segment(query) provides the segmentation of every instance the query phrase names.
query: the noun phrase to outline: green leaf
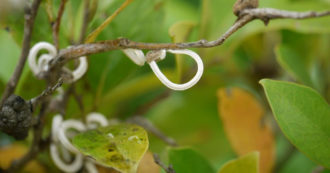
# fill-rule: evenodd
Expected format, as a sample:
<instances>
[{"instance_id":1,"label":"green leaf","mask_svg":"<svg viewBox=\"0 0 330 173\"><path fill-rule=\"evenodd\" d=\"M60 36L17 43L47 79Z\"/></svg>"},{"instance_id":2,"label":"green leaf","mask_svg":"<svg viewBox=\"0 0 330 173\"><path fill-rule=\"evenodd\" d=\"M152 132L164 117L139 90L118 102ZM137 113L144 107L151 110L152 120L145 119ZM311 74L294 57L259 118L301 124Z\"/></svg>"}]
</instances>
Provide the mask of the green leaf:
<instances>
[{"instance_id":1,"label":"green leaf","mask_svg":"<svg viewBox=\"0 0 330 173\"><path fill-rule=\"evenodd\" d=\"M308 157L318 163L328 168L330 167L330 149L329 145L330 135L330 108L326 101L315 91L313 89L303 86L291 83L265 79L260 81L263 86L276 120L283 132L290 141L293 144Z\"/></svg>"},{"instance_id":2,"label":"green leaf","mask_svg":"<svg viewBox=\"0 0 330 173\"><path fill-rule=\"evenodd\" d=\"M4 30L0 30L0 50L1 54L0 63L0 80L4 81L2 82L7 82L10 78L12 74L13 73L17 62L19 58L20 50L19 46L18 46L12 38L9 33Z\"/></svg>"},{"instance_id":3,"label":"green leaf","mask_svg":"<svg viewBox=\"0 0 330 173\"><path fill-rule=\"evenodd\" d=\"M240 157L237 159L227 162L219 171L219 173L243 173L241 172L248 173L256 173L260 171L258 171L259 153L257 152L253 152L251 153L250 153Z\"/></svg>"},{"instance_id":4,"label":"green leaf","mask_svg":"<svg viewBox=\"0 0 330 173\"><path fill-rule=\"evenodd\" d=\"M195 151L191 149L187 148L183 148L177 149L172 148L170 149L169 150L169 164L173 165L174 170L178 173L188 173L192 172L201 173L210 173L215 172L215 171L210 164L205 158Z\"/></svg>"},{"instance_id":5,"label":"green leaf","mask_svg":"<svg viewBox=\"0 0 330 173\"><path fill-rule=\"evenodd\" d=\"M78 135L73 138L73 144L84 154L90 156L103 165L111 167L125 173L131 173L136 172L137 167L140 161L148 148L149 144L147 133L144 129L136 125L128 124L120 124L111 126L104 127L93 130L87 131Z\"/></svg>"},{"instance_id":6,"label":"green leaf","mask_svg":"<svg viewBox=\"0 0 330 173\"><path fill-rule=\"evenodd\" d=\"M286 70L295 78L301 82L309 86L313 86L313 84L310 76L308 73L306 64L304 64L304 62L302 59L294 50L290 49L290 47L284 45L280 45L276 48L275 53L276 51L277 60L282 67Z\"/></svg>"}]
</instances>

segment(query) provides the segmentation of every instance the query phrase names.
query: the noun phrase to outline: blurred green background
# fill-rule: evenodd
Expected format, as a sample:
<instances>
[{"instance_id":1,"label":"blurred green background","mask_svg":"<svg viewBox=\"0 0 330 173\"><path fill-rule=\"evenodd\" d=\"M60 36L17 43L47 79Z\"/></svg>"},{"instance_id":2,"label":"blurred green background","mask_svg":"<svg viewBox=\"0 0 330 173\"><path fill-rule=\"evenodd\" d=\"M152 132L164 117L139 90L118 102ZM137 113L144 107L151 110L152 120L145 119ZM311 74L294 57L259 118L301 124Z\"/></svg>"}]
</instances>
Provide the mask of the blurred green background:
<instances>
[{"instance_id":1,"label":"blurred green background","mask_svg":"<svg viewBox=\"0 0 330 173\"><path fill-rule=\"evenodd\" d=\"M286 160L277 171L281 173L290 173L294 172L305 173L310 172L318 165L296 150L287 158L286 154L291 146L277 126L258 80L265 78L293 81L307 85L315 89L328 101L330 100L330 17L314 19L298 20L282 19L271 21L267 27L260 21L253 21L238 31L221 46L207 49L194 49L203 59L205 66L204 74L200 82L192 88L183 92L169 91L155 76L147 65L141 67L134 64L119 50L97 54L89 56L89 68L87 74L74 85L76 92L83 100L83 108L71 96L66 117L71 118L80 118L92 111L101 112L109 118L118 118L124 120L135 115L143 116L151 121L163 132L177 141L180 146L190 146L207 159L216 171L226 162L237 157L226 136L218 111L217 89L225 87L238 87L243 88L251 92L261 104L265 110L265 119L272 124L272 128L276 141L276 163ZM110 40L119 37L125 37L135 41L164 43L171 42L177 38L170 37L169 30L186 36L183 41L193 41L201 39L214 40L226 31L234 22L236 18L232 13L232 6L235 0L134 0L97 38L97 40ZM6 10L1 19L0 42L0 90L3 91L6 83L12 74L19 58L23 29L23 9ZM60 49L78 42L82 25L83 1L69 0L67 4L60 28ZM160 67L169 78L176 82L183 82L188 80L194 75L195 69L193 62L185 58L176 60L174 56L168 54L165 60L158 63ZM260 0L260 7L269 7L289 10L304 11L313 10L318 11L330 9L330 0ZM40 94L45 87L44 81L37 80L26 65L16 93L28 99ZM33 35L32 45L40 41L52 42L51 29L46 9L48 1L44 1L39 10ZM88 34L98 26L123 3L123 0L113 0L109 1L98 1L98 7L88 26ZM292 57L293 64L297 65L304 75L301 77L293 75L278 59L282 54ZM156 137L150 134L150 150L161 154L165 158L167 145ZM47 152L40 155L40 161L47 167L53 167ZM0 145L7 145L14 140L1 133L0 140ZM53 13L55 17L59 5L59 1L52 1ZM52 115L48 115L47 131L49 131ZM22 143L29 144L31 138ZM63 85L67 89L69 85Z\"/></svg>"}]
</instances>

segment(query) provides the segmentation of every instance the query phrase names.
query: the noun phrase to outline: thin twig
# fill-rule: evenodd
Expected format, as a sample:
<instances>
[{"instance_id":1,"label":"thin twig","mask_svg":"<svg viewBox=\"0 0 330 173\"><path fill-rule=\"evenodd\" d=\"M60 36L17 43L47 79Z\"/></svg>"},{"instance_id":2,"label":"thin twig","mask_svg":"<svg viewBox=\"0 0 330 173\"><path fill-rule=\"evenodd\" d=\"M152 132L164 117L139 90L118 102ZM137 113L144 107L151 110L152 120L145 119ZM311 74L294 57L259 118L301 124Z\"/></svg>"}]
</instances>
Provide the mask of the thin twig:
<instances>
[{"instance_id":1,"label":"thin twig","mask_svg":"<svg viewBox=\"0 0 330 173\"><path fill-rule=\"evenodd\" d=\"M31 98L31 102L32 104L34 110L38 104L48 96L54 93L58 88L62 86L63 82L63 80L61 77L56 84L52 87L49 87L43 91L40 95L32 99Z\"/></svg>"},{"instance_id":2,"label":"thin twig","mask_svg":"<svg viewBox=\"0 0 330 173\"><path fill-rule=\"evenodd\" d=\"M178 146L177 142L174 139L167 136L160 130L156 127L148 120L142 117L138 116L134 116L128 120L128 122L136 124L141 126L148 131L153 134L166 143L171 146Z\"/></svg>"},{"instance_id":3,"label":"thin twig","mask_svg":"<svg viewBox=\"0 0 330 173\"><path fill-rule=\"evenodd\" d=\"M326 169L322 166L318 166L311 172L314 173L320 173L324 171Z\"/></svg>"},{"instance_id":4,"label":"thin twig","mask_svg":"<svg viewBox=\"0 0 330 173\"><path fill-rule=\"evenodd\" d=\"M11 173L19 172L19 170L23 168L28 162L36 157L40 150L45 149L47 145L42 141L42 134L45 122L45 115L47 111L48 102L46 102L42 104L40 112L37 118L38 121L34 128L33 137L33 141L30 148L29 152L24 155L23 157L18 160L13 161L11 165L7 171L6 169L6 172Z\"/></svg>"},{"instance_id":5,"label":"thin twig","mask_svg":"<svg viewBox=\"0 0 330 173\"><path fill-rule=\"evenodd\" d=\"M53 38L54 44L57 50L59 50L59 29L61 21L61 17L62 18L67 0L61 0L60 6L58 12L57 17L55 21L52 26L53 32Z\"/></svg>"},{"instance_id":6,"label":"thin twig","mask_svg":"<svg viewBox=\"0 0 330 173\"><path fill-rule=\"evenodd\" d=\"M155 163L159 165L166 173L175 173L175 171L172 166L172 165L167 166L163 163L158 155L159 154L154 153L153 155Z\"/></svg>"},{"instance_id":7,"label":"thin twig","mask_svg":"<svg viewBox=\"0 0 330 173\"><path fill-rule=\"evenodd\" d=\"M330 15L330 11L318 12L313 11L305 12L299 12L282 10L271 8L257 8L253 9L247 9L242 11L241 14L244 15L250 15L257 18L262 19L262 18L275 19L283 18L294 19L301 19L314 18L318 17L329 16Z\"/></svg>"},{"instance_id":8,"label":"thin twig","mask_svg":"<svg viewBox=\"0 0 330 173\"><path fill-rule=\"evenodd\" d=\"M85 0L84 3L84 7L83 20L82 24L81 29L79 40L80 45L82 42L83 44L84 38L85 40L85 35L86 33L89 20L90 12L90 0Z\"/></svg>"},{"instance_id":9,"label":"thin twig","mask_svg":"<svg viewBox=\"0 0 330 173\"><path fill-rule=\"evenodd\" d=\"M25 14L24 34L23 38L22 47L20 58L18 63L13 74L7 84L4 92L1 99L0 104L0 108L1 108L5 100L12 94L13 94L17 86L19 80L21 76L30 49L30 42L32 35L33 28L38 9L40 5L41 0L34 0L31 7L26 7Z\"/></svg>"},{"instance_id":10,"label":"thin twig","mask_svg":"<svg viewBox=\"0 0 330 173\"><path fill-rule=\"evenodd\" d=\"M133 114L138 115L143 115L145 114L152 108L160 102L164 100L170 96L171 95L171 91L168 89L162 93L158 96L148 102L137 109L137 111Z\"/></svg>"},{"instance_id":11,"label":"thin twig","mask_svg":"<svg viewBox=\"0 0 330 173\"><path fill-rule=\"evenodd\" d=\"M296 152L297 151L295 147L291 144L288 145L291 145L287 147L289 148L287 148L285 154L281 160L277 162L275 168L274 167L274 172L280 172L281 170L285 165L292 157Z\"/></svg>"},{"instance_id":12,"label":"thin twig","mask_svg":"<svg viewBox=\"0 0 330 173\"><path fill-rule=\"evenodd\" d=\"M261 8L259 9L248 9L244 10L241 17L220 37L214 41L200 40L195 42L181 43L151 43L135 42L130 40L126 38L119 38L114 40L110 40L98 42L87 44L83 44L75 46L65 49L61 50L57 57L50 64L51 67L62 64L71 59L77 58L82 56L109 51L117 49L125 49L129 48L138 49L147 49L151 50L164 49L175 49L198 48L208 48L218 46L222 44L234 33L242 27L248 23L256 19L259 19L265 22L270 20L279 18L298 19L313 18L326 16L330 16L330 11L320 12L296 12L281 10L266 8Z\"/></svg>"}]
</instances>

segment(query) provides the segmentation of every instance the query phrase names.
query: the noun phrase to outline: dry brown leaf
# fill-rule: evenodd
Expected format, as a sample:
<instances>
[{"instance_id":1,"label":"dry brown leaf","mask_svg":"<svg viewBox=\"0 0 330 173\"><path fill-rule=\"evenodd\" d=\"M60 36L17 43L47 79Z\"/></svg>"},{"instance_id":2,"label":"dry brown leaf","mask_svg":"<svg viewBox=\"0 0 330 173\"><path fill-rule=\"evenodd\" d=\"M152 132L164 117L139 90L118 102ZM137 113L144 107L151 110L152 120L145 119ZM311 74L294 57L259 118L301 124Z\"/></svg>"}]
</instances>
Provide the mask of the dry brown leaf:
<instances>
[{"instance_id":1,"label":"dry brown leaf","mask_svg":"<svg viewBox=\"0 0 330 173\"><path fill-rule=\"evenodd\" d=\"M120 172L112 168L105 167L101 165L96 164L96 165L98 172L99 173L120 173Z\"/></svg>"},{"instance_id":2,"label":"dry brown leaf","mask_svg":"<svg viewBox=\"0 0 330 173\"><path fill-rule=\"evenodd\" d=\"M156 164L154 160L153 155L149 150L148 152L146 152L144 156L140 162L137 173L159 173L160 171L160 167Z\"/></svg>"},{"instance_id":3,"label":"dry brown leaf","mask_svg":"<svg viewBox=\"0 0 330 173\"><path fill-rule=\"evenodd\" d=\"M230 142L232 147L239 156L243 155L253 151L260 151L260 173L267 173L271 172L274 165L274 138L271 130L269 125L262 123L262 119L264 115L264 111L262 107L256 99L249 93L241 89L237 88L226 89L222 88L224 89L219 89L217 95L219 100L218 107L219 113L223 123L224 129Z\"/></svg>"},{"instance_id":4,"label":"dry brown leaf","mask_svg":"<svg viewBox=\"0 0 330 173\"><path fill-rule=\"evenodd\" d=\"M22 157L28 150L26 147L26 146L19 144L14 144L0 148L0 166L2 169L6 169L10 167L11 162ZM32 160L24 167L23 172L32 173L38 172L39 173L44 173L45 171L44 167L37 161L36 160Z\"/></svg>"}]
</instances>

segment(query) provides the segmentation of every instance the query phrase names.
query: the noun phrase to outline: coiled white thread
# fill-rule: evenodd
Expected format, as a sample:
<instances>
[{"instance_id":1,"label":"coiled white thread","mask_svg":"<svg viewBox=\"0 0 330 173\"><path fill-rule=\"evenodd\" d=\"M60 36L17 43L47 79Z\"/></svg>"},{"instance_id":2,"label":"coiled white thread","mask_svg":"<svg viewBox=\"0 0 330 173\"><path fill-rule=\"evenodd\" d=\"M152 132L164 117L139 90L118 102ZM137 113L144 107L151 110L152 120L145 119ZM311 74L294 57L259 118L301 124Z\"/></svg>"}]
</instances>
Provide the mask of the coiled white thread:
<instances>
[{"instance_id":1,"label":"coiled white thread","mask_svg":"<svg viewBox=\"0 0 330 173\"><path fill-rule=\"evenodd\" d=\"M80 170L84 165L88 172L92 173L96 173L98 172L95 166L93 161L84 158L84 157L71 143L67 135L69 129L75 130L80 132L92 128L97 128L96 124L103 126L108 126L108 121L102 114L98 113L90 113L87 117L87 123L85 126L81 121L75 120L69 120L63 121L62 115L57 115L53 118L52 125L52 142L50 146L50 151L51 157L55 165L60 169L65 172L76 172ZM69 164L67 159L63 156L71 156L73 153L73 161ZM63 159L60 156L62 154Z\"/></svg>"},{"instance_id":2,"label":"coiled white thread","mask_svg":"<svg viewBox=\"0 0 330 173\"><path fill-rule=\"evenodd\" d=\"M29 53L28 59L28 63L31 69L31 70L36 77L39 77L40 73L49 71L49 67L48 65L50 61L56 57L57 53L56 49L52 44L45 42L39 42L32 47ZM87 60L85 56L79 58L79 65L74 71L70 71L73 77L72 80L66 81L69 83L75 82L76 81L82 77L86 72L88 68L88 65ZM42 54L38 60L37 59L38 54L41 50L45 50L49 52L48 53Z\"/></svg>"},{"instance_id":3,"label":"coiled white thread","mask_svg":"<svg viewBox=\"0 0 330 173\"><path fill-rule=\"evenodd\" d=\"M187 49L179 50L159 50L155 52L150 54L148 53L146 58L144 55L142 51L143 50L135 49L123 49L123 52L135 63L140 66L144 65L145 62L148 62L152 70L162 83L169 88L175 90L180 90L180 91L189 89L193 86L199 81L202 76L204 69L203 62L198 54L192 51ZM166 52L169 52L175 54L184 54L190 56L197 64L197 71L194 77L189 81L183 84L177 84L172 82L162 73L157 64L156 61L161 60L163 60L166 56Z\"/></svg>"},{"instance_id":4,"label":"coiled white thread","mask_svg":"<svg viewBox=\"0 0 330 173\"><path fill-rule=\"evenodd\" d=\"M63 121L63 119L61 115L57 115L53 118L52 127L52 142L50 146L50 151L51 157L53 161L62 171L67 172L77 172L83 165L83 158L82 154L79 153L74 155L74 160L72 163L68 163L64 161L60 158L60 154L58 148L59 147L61 147L63 153L66 153L63 155L69 155L69 151L65 148L60 145L59 143L60 139L58 137L58 131L61 127L61 125Z\"/></svg>"}]
</instances>

